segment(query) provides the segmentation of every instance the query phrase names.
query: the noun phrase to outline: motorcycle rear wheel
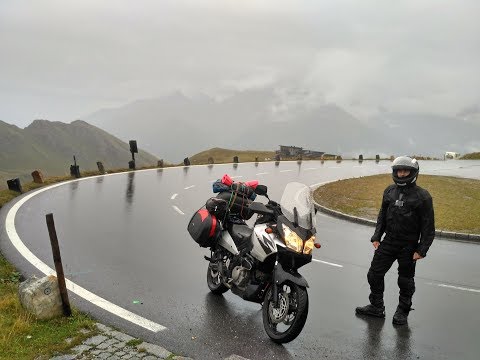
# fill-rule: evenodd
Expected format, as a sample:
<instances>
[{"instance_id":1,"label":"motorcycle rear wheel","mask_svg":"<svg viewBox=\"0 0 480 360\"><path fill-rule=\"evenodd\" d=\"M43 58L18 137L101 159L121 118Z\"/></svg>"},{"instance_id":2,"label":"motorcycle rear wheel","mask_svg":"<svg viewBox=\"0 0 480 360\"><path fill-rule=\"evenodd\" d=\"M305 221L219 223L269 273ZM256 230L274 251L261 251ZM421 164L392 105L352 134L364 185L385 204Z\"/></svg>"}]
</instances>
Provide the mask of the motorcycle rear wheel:
<instances>
[{"instance_id":1,"label":"motorcycle rear wheel","mask_svg":"<svg viewBox=\"0 0 480 360\"><path fill-rule=\"evenodd\" d=\"M211 265L210 263L207 269L207 284L211 292L215 294L220 295L228 291L229 289L227 286L222 283L218 270L214 270Z\"/></svg>"},{"instance_id":2,"label":"motorcycle rear wheel","mask_svg":"<svg viewBox=\"0 0 480 360\"><path fill-rule=\"evenodd\" d=\"M273 290L273 286L269 287L262 306L262 311L264 328L268 336L276 343L287 343L295 339L301 332L305 324L308 313L308 294L306 288L300 286L292 282L286 282L278 287L279 297L278 307L274 308Z\"/></svg>"}]
</instances>

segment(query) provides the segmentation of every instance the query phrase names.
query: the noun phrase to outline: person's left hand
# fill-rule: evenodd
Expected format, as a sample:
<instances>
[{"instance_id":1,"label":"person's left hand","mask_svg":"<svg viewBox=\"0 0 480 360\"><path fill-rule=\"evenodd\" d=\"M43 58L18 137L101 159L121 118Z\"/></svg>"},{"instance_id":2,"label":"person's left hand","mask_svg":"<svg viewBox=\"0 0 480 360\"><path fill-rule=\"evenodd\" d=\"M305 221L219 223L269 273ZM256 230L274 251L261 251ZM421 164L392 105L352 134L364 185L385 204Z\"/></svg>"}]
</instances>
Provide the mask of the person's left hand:
<instances>
[{"instance_id":1,"label":"person's left hand","mask_svg":"<svg viewBox=\"0 0 480 360\"><path fill-rule=\"evenodd\" d=\"M413 255L413 260L416 260L423 259L423 255L422 257L418 252L415 252Z\"/></svg>"}]
</instances>

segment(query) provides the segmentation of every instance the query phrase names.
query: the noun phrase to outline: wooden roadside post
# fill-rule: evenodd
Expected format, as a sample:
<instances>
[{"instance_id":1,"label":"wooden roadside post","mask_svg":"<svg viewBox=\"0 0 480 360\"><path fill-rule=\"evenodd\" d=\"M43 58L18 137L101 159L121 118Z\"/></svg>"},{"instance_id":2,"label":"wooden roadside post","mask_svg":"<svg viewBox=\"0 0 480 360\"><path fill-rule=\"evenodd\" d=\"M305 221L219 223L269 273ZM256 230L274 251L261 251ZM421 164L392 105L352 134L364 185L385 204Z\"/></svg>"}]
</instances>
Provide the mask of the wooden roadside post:
<instances>
[{"instance_id":1,"label":"wooden roadside post","mask_svg":"<svg viewBox=\"0 0 480 360\"><path fill-rule=\"evenodd\" d=\"M60 252L59 245L54 223L53 215L54 214L50 213L46 215L46 221L48 229L52 250L55 267L57 275L58 285L59 283L59 289L62 301L64 316L71 316L71 309L68 296L63 269Z\"/></svg>"}]
</instances>

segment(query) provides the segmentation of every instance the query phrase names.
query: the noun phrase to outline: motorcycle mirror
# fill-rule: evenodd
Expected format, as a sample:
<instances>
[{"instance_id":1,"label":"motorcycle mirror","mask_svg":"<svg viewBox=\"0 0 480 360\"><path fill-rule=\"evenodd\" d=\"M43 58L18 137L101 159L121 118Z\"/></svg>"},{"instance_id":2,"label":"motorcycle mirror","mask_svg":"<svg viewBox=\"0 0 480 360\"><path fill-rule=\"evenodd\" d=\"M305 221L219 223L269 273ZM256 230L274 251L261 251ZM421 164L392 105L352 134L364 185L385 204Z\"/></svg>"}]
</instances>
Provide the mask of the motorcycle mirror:
<instances>
[{"instance_id":1,"label":"motorcycle mirror","mask_svg":"<svg viewBox=\"0 0 480 360\"><path fill-rule=\"evenodd\" d=\"M263 185L257 185L256 189L255 187L255 192L257 195L266 196L267 194L267 186Z\"/></svg>"}]
</instances>

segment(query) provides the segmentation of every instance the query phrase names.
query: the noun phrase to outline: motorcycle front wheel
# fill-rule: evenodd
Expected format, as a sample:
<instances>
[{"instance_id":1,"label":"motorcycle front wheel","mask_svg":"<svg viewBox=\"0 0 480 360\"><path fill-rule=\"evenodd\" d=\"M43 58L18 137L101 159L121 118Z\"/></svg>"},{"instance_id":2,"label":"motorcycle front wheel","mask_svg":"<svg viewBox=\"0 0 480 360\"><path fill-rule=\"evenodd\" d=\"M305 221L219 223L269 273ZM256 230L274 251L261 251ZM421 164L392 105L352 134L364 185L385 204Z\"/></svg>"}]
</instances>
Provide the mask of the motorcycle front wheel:
<instances>
[{"instance_id":1,"label":"motorcycle front wheel","mask_svg":"<svg viewBox=\"0 0 480 360\"><path fill-rule=\"evenodd\" d=\"M286 282L278 287L278 295L279 299L277 308L275 306L273 296L273 286L270 287L265 297L262 307L263 320L264 328L268 336L276 343L286 343L292 341L300 334L305 324L308 313L308 294L306 288L300 286L292 282Z\"/></svg>"},{"instance_id":2,"label":"motorcycle front wheel","mask_svg":"<svg viewBox=\"0 0 480 360\"><path fill-rule=\"evenodd\" d=\"M229 289L227 286L222 283L218 269L215 264L210 263L208 267L207 268L207 284L211 292L218 295L222 294L228 291Z\"/></svg>"}]
</instances>

